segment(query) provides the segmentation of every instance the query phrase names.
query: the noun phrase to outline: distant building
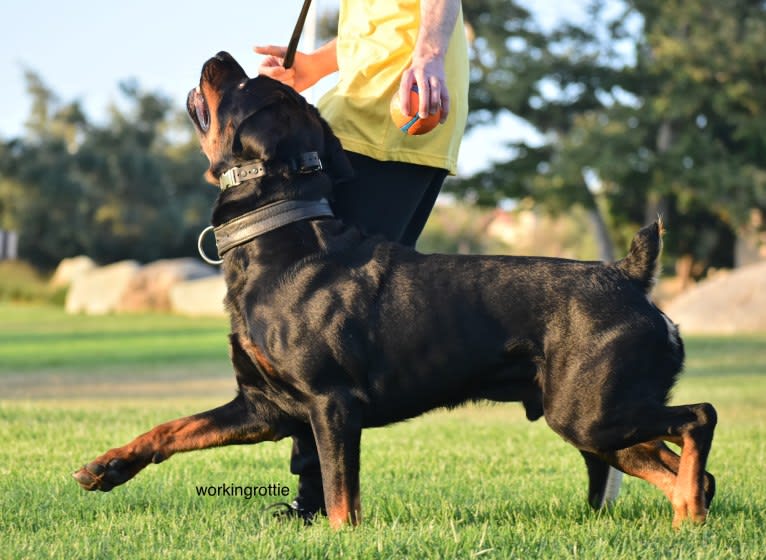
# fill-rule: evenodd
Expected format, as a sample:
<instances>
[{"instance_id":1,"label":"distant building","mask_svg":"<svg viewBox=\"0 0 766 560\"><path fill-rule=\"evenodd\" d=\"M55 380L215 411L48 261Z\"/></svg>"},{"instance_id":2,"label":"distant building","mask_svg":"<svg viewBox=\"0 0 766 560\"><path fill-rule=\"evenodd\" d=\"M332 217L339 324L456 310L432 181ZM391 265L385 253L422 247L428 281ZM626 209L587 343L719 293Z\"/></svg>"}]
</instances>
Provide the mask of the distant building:
<instances>
[{"instance_id":1,"label":"distant building","mask_svg":"<svg viewBox=\"0 0 766 560\"><path fill-rule=\"evenodd\" d=\"M5 260L15 260L18 255L18 236L17 232L13 231L0 230L0 261Z\"/></svg>"},{"instance_id":2,"label":"distant building","mask_svg":"<svg viewBox=\"0 0 766 560\"><path fill-rule=\"evenodd\" d=\"M492 214L486 229L487 234L511 247L518 246L521 241L529 238L533 233L539 222L537 215L533 212L529 211L523 211L514 213L497 209Z\"/></svg>"}]
</instances>

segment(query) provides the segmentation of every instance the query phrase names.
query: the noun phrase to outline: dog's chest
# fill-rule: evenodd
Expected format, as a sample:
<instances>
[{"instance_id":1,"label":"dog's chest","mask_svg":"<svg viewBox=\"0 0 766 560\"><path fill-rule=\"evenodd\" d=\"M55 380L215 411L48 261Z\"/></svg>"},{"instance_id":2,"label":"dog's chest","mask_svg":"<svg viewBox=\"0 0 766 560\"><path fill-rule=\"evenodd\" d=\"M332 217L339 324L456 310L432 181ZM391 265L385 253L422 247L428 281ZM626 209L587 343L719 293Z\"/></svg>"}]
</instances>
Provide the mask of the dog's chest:
<instances>
[{"instance_id":1,"label":"dog's chest","mask_svg":"<svg viewBox=\"0 0 766 560\"><path fill-rule=\"evenodd\" d=\"M248 359L261 375L267 378L275 378L279 377L279 372L267 357L263 350L246 337L238 336L238 348L234 349L235 354L238 350Z\"/></svg>"}]
</instances>

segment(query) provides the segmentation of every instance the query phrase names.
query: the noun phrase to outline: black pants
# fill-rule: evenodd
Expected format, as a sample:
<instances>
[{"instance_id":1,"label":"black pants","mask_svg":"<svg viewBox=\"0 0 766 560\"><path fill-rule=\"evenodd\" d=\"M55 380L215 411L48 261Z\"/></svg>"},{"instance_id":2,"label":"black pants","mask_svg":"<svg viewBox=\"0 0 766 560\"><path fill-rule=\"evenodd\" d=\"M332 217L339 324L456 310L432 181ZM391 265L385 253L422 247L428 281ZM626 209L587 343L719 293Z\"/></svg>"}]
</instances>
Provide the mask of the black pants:
<instances>
[{"instance_id":1,"label":"black pants","mask_svg":"<svg viewBox=\"0 0 766 560\"><path fill-rule=\"evenodd\" d=\"M416 242L426 223L447 174L447 170L406 163L380 161L352 152L346 152L355 171L355 180L335 186L334 211L345 223L356 226L368 234L380 234L390 240L414 247ZM324 510L324 500L319 460L315 440L309 428L305 433L294 435L291 462L291 472L299 476L297 506L308 511Z\"/></svg>"}]
</instances>

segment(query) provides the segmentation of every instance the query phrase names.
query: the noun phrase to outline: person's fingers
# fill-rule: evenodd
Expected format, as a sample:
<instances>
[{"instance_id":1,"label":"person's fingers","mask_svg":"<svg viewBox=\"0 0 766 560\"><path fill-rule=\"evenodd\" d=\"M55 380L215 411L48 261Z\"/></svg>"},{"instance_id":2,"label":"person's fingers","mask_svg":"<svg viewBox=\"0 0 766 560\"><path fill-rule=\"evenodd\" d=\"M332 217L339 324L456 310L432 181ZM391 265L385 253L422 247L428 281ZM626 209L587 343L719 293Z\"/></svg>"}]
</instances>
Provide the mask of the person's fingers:
<instances>
[{"instance_id":1,"label":"person's fingers","mask_svg":"<svg viewBox=\"0 0 766 560\"><path fill-rule=\"evenodd\" d=\"M430 88L429 91L428 106L427 110L430 115L436 114L441 109L442 89L442 85L438 77L432 75L428 80Z\"/></svg>"},{"instance_id":2,"label":"person's fingers","mask_svg":"<svg viewBox=\"0 0 766 560\"><path fill-rule=\"evenodd\" d=\"M263 66L259 67L259 74L271 78L291 87L294 87L295 81L295 68L285 69L281 64L274 66Z\"/></svg>"},{"instance_id":3,"label":"person's fingers","mask_svg":"<svg viewBox=\"0 0 766 560\"><path fill-rule=\"evenodd\" d=\"M415 114L417 108L413 107L410 107L410 95L409 93L415 80L414 76L411 70L406 70L403 74L400 83L399 91L400 105L400 110L404 115L411 116Z\"/></svg>"},{"instance_id":4,"label":"person's fingers","mask_svg":"<svg viewBox=\"0 0 766 560\"><path fill-rule=\"evenodd\" d=\"M263 59L259 68L268 67L282 66L283 59L279 58L275 56L268 56Z\"/></svg>"},{"instance_id":5,"label":"person's fingers","mask_svg":"<svg viewBox=\"0 0 766 560\"><path fill-rule=\"evenodd\" d=\"M437 70L418 66L414 66L407 69L402 75L399 88L400 104L401 113L411 116L416 114L421 118L426 118L430 115L438 114L441 110L440 123L445 122L450 110L450 99L449 92L442 74ZM419 102L417 107L411 106L409 91L417 84Z\"/></svg>"},{"instance_id":6,"label":"person's fingers","mask_svg":"<svg viewBox=\"0 0 766 560\"><path fill-rule=\"evenodd\" d=\"M270 55L276 57L283 58L285 57L287 48L282 46L268 45L266 46L255 46L253 49L256 53L264 55Z\"/></svg>"},{"instance_id":7,"label":"person's fingers","mask_svg":"<svg viewBox=\"0 0 766 560\"><path fill-rule=\"evenodd\" d=\"M418 80L418 100L419 102L417 110L418 116L421 118L426 118L429 114L429 106L431 95L431 86L428 80L422 78Z\"/></svg>"}]
</instances>

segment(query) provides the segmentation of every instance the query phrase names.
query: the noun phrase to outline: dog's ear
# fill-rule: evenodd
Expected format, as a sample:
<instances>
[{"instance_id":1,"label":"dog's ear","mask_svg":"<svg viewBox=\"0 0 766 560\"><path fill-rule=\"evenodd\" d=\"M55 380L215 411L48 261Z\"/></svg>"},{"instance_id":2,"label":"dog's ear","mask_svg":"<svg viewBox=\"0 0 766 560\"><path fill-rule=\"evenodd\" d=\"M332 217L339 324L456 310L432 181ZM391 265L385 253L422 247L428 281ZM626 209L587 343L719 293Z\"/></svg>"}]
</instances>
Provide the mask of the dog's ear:
<instances>
[{"instance_id":1,"label":"dog's ear","mask_svg":"<svg viewBox=\"0 0 766 560\"><path fill-rule=\"evenodd\" d=\"M354 170L340 142L331 129L329 125L319 114L319 112L314 109L322 127L324 138L324 153L322 157L322 161L324 170L330 177L334 184L348 181L354 178Z\"/></svg>"}]
</instances>

